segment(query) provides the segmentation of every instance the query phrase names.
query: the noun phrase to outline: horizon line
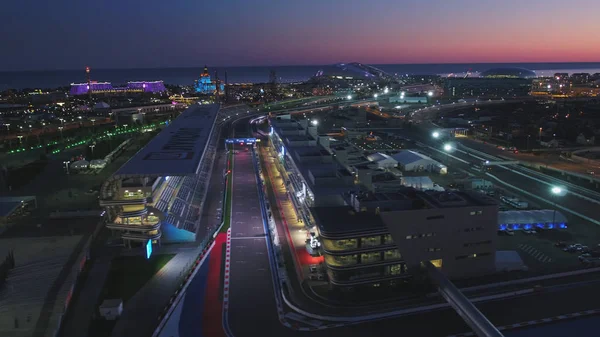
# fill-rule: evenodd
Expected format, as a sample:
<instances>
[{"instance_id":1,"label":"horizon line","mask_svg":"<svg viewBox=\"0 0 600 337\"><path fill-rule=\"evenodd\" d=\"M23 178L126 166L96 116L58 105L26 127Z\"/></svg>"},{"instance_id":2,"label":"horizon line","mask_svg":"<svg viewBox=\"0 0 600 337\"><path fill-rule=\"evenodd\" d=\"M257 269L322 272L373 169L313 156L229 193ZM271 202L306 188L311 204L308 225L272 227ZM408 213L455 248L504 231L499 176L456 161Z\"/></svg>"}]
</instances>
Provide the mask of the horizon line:
<instances>
[{"instance_id":1,"label":"horizon line","mask_svg":"<svg viewBox=\"0 0 600 337\"><path fill-rule=\"evenodd\" d=\"M325 66L343 63L358 63L372 66L391 65L474 65L497 64L600 64L600 61L585 61L581 62L555 61L550 62L546 61L541 61L537 62L457 62L459 63L449 62L423 63L375 63L353 62L343 62L323 64L298 64L276 65L248 65L226 66L210 66L207 68L258 68L281 67L310 67ZM141 69L145 70L156 69L179 69L200 68L204 68L204 66L158 66L154 67L125 67L121 68L117 67L113 68L107 67L100 67L98 68L90 67L93 72L94 69L101 70L130 70ZM20 72L42 72L65 71L78 71L85 70L86 65L79 68L38 69L20 70L0 70L1 73Z\"/></svg>"}]
</instances>

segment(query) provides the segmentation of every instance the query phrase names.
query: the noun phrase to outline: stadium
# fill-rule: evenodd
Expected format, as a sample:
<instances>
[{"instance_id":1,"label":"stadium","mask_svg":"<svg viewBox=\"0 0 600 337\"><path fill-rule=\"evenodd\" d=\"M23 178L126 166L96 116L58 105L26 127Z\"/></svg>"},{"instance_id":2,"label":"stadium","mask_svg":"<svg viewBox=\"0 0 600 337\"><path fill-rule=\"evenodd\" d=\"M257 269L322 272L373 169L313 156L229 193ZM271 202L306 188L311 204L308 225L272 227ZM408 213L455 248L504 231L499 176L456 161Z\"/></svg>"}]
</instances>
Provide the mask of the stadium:
<instances>
[{"instance_id":1,"label":"stadium","mask_svg":"<svg viewBox=\"0 0 600 337\"><path fill-rule=\"evenodd\" d=\"M220 128L216 126L215 120L220 107L218 104L204 105L194 104L173 121L102 185L100 197L100 205L105 208L107 216L107 227L116 235L120 236L128 246L144 244L149 240L153 243L194 241L197 234L202 235L206 233L197 233L200 214L206 195L206 189L210 179L212 164L215 157Z\"/></svg>"},{"instance_id":2,"label":"stadium","mask_svg":"<svg viewBox=\"0 0 600 337\"><path fill-rule=\"evenodd\" d=\"M329 80L372 81L376 81L390 79L392 76L377 68L359 63L339 63L334 65L326 66L318 71L313 78L313 80Z\"/></svg>"},{"instance_id":3,"label":"stadium","mask_svg":"<svg viewBox=\"0 0 600 337\"><path fill-rule=\"evenodd\" d=\"M532 79L537 77L536 73L530 70L522 68L494 68L486 70L480 73L480 77L487 78L512 79Z\"/></svg>"}]
</instances>

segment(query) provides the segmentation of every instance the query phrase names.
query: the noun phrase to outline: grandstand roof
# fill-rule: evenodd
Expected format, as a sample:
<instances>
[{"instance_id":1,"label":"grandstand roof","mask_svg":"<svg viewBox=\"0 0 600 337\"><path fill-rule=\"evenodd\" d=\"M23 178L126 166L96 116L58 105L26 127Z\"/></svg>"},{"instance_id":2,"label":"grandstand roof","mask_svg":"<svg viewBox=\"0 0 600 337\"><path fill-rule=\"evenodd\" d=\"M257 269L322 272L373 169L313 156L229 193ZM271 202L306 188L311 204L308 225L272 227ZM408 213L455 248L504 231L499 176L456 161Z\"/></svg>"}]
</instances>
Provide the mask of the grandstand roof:
<instances>
[{"instance_id":1,"label":"grandstand roof","mask_svg":"<svg viewBox=\"0 0 600 337\"><path fill-rule=\"evenodd\" d=\"M204 105L194 104L187 109L149 143L117 171L116 175L164 176L190 175L196 172L211 134L220 105L216 104Z\"/></svg>"}]
</instances>

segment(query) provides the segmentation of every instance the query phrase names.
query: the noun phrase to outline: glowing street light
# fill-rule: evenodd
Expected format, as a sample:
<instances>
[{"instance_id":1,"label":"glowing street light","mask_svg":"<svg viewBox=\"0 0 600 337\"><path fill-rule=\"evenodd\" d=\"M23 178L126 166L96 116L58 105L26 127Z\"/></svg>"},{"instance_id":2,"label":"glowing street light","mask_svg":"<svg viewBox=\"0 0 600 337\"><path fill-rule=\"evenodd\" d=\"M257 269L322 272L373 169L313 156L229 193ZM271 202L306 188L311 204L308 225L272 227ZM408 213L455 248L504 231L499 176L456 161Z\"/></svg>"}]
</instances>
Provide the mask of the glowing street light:
<instances>
[{"instance_id":1,"label":"glowing street light","mask_svg":"<svg viewBox=\"0 0 600 337\"><path fill-rule=\"evenodd\" d=\"M432 97L434 95L433 91L429 91L428 94L429 97Z\"/></svg>"},{"instance_id":2,"label":"glowing street light","mask_svg":"<svg viewBox=\"0 0 600 337\"><path fill-rule=\"evenodd\" d=\"M311 123L313 126L317 126L318 125L318 121L316 120L312 120Z\"/></svg>"},{"instance_id":3,"label":"glowing street light","mask_svg":"<svg viewBox=\"0 0 600 337\"><path fill-rule=\"evenodd\" d=\"M437 132L433 132L432 135L433 138L438 139L440 137L440 133L436 131Z\"/></svg>"},{"instance_id":4,"label":"glowing street light","mask_svg":"<svg viewBox=\"0 0 600 337\"><path fill-rule=\"evenodd\" d=\"M389 90L386 86L386 88L384 88L384 94L386 94L390 91Z\"/></svg>"},{"instance_id":5,"label":"glowing street light","mask_svg":"<svg viewBox=\"0 0 600 337\"><path fill-rule=\"evenodd\" d=\"M378 94L376 93L372 96L375 98L379 97L378 96Z\"/></svg>"},{"instance_id":6,"label":"glowing street light","mask_svg":"<svg viewBox=\"0 0 600 337\"><path fill-rule=\"evenodd\" d=\"M445 144L444 147L444 151L449 152L452 150L452 146L449 144Z\"/></svg>"},{"instance_id":7,"label":"glowing street light","mask_svg":"<svg viewBox=\"0 0 600 337\"><path fill-rule=\"evenodd\" d=\"M350 96L349 94L347 97L348 100L351 100L352 98L351 94Z\"/></svg>"},{"instance_id":8,"label":"glowing street light","mask_svg":"<svg viewBox=\"0 0 600 337\"><path fill-rule=\"evenodd\" d=\"M567 191L564 187L554 186L551 189L551 193L553 197L554 205L552 224L553 227L555 225L555 221L557 204L557 197L560 197L566 195Z\"/></svg>"}]
</instances>

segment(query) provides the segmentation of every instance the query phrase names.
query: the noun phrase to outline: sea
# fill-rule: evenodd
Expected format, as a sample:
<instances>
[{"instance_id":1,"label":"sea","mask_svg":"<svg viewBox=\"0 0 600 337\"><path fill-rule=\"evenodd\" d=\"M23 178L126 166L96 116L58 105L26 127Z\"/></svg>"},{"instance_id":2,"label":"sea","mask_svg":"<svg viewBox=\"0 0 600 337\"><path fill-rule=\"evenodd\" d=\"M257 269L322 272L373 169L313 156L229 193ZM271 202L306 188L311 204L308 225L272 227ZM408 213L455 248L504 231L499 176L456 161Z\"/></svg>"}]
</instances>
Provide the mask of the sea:
<instances>
[{"instance_id":1,"label":"sea","mask_svg":"<svg viewBox=\"0 0 600 337\"><path fill-rule=\"evenodd\" d=\"M596 73L600 72L600 62L594 63L484 63L462 64L388 64L372 65L390 74L401 75L432 75L461 74L469 72L480 72L491 68L506 67L518 67L533 70L540 76L550 76L557 72L566 73ZM179 85L192 85L202 72L204 67L171 68L121 69L91 69L91 79L100 82L111 82L116 85L124 84L129 81L144 81L163 80L166 84ZM214 76L216 71L220 79L224 80L226 71L229 83L265 83L269 81L271 70L275 71L278 82L285 83L304 81L308 79L325 66L311 65L309 66L285 66L227 67L209 67L210 74ZM86 82L86 74L83 68L76 70L17 71L6 71L0 72L0 90L33 88L34 89L49 89L68 86L72 83L79 83Z\"/></svg>"}]
</instances>

